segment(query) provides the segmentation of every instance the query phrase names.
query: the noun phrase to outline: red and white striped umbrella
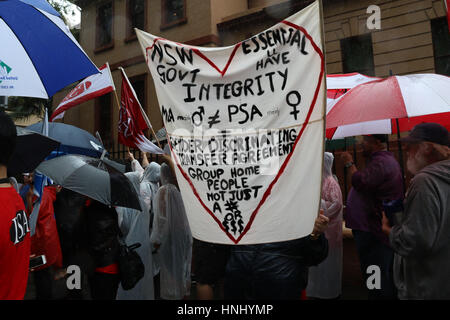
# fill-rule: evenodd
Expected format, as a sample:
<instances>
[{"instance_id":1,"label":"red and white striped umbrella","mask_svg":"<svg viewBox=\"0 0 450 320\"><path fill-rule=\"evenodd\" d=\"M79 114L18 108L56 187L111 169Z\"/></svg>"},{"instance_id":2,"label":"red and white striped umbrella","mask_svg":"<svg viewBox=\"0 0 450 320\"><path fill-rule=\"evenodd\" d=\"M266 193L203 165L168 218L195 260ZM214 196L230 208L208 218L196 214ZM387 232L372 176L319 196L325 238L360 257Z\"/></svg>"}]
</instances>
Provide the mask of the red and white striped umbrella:
<instances>
[{"instance_id":1,"label":"red and white striped umbrella","mask_svg":"<svg viewBox=\"0 0 450 320\"><path fill-rule=\"evenodd\" d=\"M331 74L327 75L327 108L326 110L327 114L344 95L351 89L363 83L381 79L364 75L359 73L350 73L346 74ZM339 127L337 128L327 129L326 136L330 139L337 139L342 137L351 136L352 130L353 125ZM361 129L357 127L356 132L362 131ZM374 126L369 123L369 127Z\"/></svg>"},{"instance_id":2,"label":"red and white striped umbrella","mask_svg":"<svg viewBox=\"0 0 450 320\"><path fill-rule=\"evenodd\" d=\"M423 122L436 122L450 128L450 77L434 74L412 74L414 75L397 76L371 81L358 85L349 91L336 102L329 111L326 118L327 138L335 139L350 136L366 134L385 134L396 133L398 128L392 123L398 119L401 131L411 130L414 125Z\"/></svg>"}]
</instances>

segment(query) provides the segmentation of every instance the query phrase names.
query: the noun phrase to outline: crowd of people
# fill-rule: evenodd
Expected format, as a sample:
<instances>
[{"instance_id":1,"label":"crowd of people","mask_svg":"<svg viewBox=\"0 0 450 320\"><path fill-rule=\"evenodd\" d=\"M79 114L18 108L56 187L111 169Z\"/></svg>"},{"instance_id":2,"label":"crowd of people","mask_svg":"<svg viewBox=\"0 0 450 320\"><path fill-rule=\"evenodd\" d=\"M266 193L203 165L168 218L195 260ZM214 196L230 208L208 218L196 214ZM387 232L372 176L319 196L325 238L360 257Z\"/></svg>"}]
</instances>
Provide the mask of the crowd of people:
<instances>
[{"instance_id":1,"label":"crowd of people","mask_svg":"<svg viewBox=\"0 0 450 320\"><path fill-rule=\"evenodd\" d=\"M375 266L380 269L380 286L367 289L369 299L450 299L450 277L447 271L450 264L450 146L448 131L440 125L432 123L418 124L403 141L407 151L407 169L414 176L406 193L400 164L386 148L386 135L363 136L362 149L367 161L364 168L357 169L350 153L340 153L352 186L345 205L341 188L333 172L334 156L326 151L324 158L321 205L312 233L308 236L288 241L247 245L229 245L209 243L193 238L170 156L164 154L162 164L150 162L143 152L141 164L128 152L129 170L125 174L138 194L141 210L108 206L82 195L56 185L46 186L39 200L33 185L33 173L24 173L21 185L7 176L7 166L15 147L16 127L8 115L0 111L0 300L24 298L32 280L36 299L148 300L213 299L339 299L342 294L343 248L343 223L352 230L364 282L369 281L369 268ZM124 286L119 259L123 246L130 248L139 243L134 249L145 269L131 288ZM80 270L79 286L68 288L67 281L72 276L68 266L77 266ZM46 256L46 264L30 269L30 258ZM37 221L31 223L32 210L38 210ZM196 291L192 293L192 282Z\"/></svg>"}]
</instances>

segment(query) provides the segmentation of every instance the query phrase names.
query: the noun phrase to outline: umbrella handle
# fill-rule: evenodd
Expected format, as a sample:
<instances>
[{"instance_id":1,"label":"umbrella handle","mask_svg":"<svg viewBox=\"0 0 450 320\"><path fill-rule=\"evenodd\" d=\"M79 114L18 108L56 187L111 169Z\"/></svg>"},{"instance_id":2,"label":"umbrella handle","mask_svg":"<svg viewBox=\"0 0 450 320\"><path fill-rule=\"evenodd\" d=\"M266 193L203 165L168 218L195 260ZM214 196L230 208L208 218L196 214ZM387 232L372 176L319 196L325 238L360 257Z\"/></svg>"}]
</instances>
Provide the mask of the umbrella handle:
<instances>
[{"instance_id":1,"label":"umbrella handle","mask_svg":"<svg viewBox=\"0 0 450 320\"><path fill-rule=\"evenodd\" d=\"M100 158L100 160L103 160L105 156L107 151L105 150L107 149L104 149Z\"/></svg>"}]
</instances>

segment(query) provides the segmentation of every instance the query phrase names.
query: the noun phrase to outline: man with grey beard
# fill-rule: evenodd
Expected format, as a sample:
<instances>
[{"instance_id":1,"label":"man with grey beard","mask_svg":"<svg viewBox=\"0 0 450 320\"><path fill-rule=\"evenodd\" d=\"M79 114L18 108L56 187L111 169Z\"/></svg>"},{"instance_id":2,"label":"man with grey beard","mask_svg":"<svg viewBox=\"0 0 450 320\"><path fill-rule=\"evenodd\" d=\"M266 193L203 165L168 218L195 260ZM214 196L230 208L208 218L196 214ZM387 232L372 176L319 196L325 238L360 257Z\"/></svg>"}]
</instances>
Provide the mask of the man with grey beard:
<instances>
[{"instance_id":1,"label":"man with grey beard","mask_svg":"<svg viewBox=\"0 0 450 320\"><path fill-rule=\"evenodd\" d=\"M385 214L383 218L383 231L389 235L390 243L395 252L394 263L394 279L400 299L450 299L450 156L450 147L449 134L446 128L436 123L423 123L414 127L409 136L402 139L406 144L407 156L407 168L414 175L406 195L404 210L399 222L391 228Z\"/></svg>"}]
</instances>

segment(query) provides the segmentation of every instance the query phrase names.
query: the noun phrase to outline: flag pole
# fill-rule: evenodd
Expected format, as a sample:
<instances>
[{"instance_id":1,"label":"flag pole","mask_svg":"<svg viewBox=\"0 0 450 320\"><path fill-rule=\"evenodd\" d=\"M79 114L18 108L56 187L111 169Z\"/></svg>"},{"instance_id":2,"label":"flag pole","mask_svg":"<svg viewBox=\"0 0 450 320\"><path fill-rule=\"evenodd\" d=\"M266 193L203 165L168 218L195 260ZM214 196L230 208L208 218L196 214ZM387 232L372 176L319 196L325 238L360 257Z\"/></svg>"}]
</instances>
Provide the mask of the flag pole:
<instances>
[{"instance_id":1,"label":"flag pole","mask_svg":"<svg viewBox=\"0 0 450 320\"><path fill-rule=\"evenodd\" d=\"M120 101L119 101L115 85L113 79L109 65L109 62L105 63L107 64L107 68L108 68L111 80L112 84L113 83L114 88L113 92L114 91L115 98L119 109L119 113L120 111Z\"/></svg>"}]
</instances>

